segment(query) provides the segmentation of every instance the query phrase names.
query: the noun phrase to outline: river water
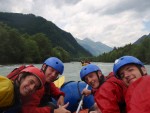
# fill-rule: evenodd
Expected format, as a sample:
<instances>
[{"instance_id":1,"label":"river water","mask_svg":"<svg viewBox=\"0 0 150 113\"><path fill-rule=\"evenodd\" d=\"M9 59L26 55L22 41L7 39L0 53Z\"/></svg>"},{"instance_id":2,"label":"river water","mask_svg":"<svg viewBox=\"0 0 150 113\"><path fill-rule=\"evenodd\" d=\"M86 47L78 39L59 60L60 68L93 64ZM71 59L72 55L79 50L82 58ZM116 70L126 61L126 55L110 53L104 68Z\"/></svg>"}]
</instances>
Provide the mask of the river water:
<instances>
[{"instance_id":1,"label":"river water","mask_svg":"<svg viewBox=\"0 0 150 113\"><path fill-rule=\"evenodd\" d=\"M65 76L65 80L66 82L69 81L80 81L80 77L79 74L80 76L80 71L82 67L80 62L72 62L68 63L64 63L64 67L65 66L63 75ZM110 71L111 72L112 71L113 63L109 63L95 62L91 62L94 64L98 65L101 69L104 75L108 75ZM0 75L4 75L4 76L8 74L10 72L15 68L23 64L17 64L15 65L6 65L0 66ZM150 65L145 65L146 69L147 67L148 74L150 74ZM33 64L36 66L40 68L42 65L43 64Z\"/></svg>"}]
</instances>

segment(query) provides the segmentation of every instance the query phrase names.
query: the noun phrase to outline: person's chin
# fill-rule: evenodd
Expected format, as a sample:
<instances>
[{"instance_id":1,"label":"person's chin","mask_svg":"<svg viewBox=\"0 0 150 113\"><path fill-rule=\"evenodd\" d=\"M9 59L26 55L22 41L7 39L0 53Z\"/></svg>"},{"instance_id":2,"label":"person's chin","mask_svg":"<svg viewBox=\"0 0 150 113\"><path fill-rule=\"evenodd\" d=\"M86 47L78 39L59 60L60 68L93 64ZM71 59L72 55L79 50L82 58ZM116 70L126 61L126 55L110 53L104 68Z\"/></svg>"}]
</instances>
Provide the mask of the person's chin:
<instances>
[{"instance_id":1,"label":"person's chin","mask_svg":"<svg viewBox=\"0 0 150 113\"><path fill-rule=\"evenodd\" d=\"M22 97L23 96L27 96L27 93L23 92L21 92Z\"/></svg>"},{"instance_id":2,"label":"person's chin","mask_svg":"<svg viewBox=\"0 0 150 113\"><path fill-rule=\"evenodd\" d=\"M137 80L135 79L131 79L129 82L129 84L131 84L135 81Z\"/></svg>"},{"instance_id":3,"label":"person's chin","mask_svg":"<svg viewBox=\"0 0 150 113\"><path fill-rule=\"evenodd\" d=\"M51 82L51 79L47 79L46 82L49 83Z\"/></svg>"},{"instance_id":4,"label":"person's chin","mask_svg":"<svg viewBox=\"0 0 150 113\"><path fill-rule=\"evenodd\" d=\"M50 82L53 82L57 79L51 79Z\"/></svg>"},{"instance_id":5,"label":"person's chin","mask_svg":"<svg viewBox=\"0 0 150 113\"><path fill-rule=\"evenodd\" d=\"M25 90L21 92L22 97L23 96L27 96L30 95L29 91L25 91L28 89L23 89Z\"/></svg>"},{"instance_id":6,"label":"person's chin","mask_svg":"<svg viewBox=\"0 0 150 113\"><path fill-rule=\"evenodd\" d=\"M99 87L97 85L93 85L92 87L93 89L97 89Z\"/></svg>"}]
</instances>

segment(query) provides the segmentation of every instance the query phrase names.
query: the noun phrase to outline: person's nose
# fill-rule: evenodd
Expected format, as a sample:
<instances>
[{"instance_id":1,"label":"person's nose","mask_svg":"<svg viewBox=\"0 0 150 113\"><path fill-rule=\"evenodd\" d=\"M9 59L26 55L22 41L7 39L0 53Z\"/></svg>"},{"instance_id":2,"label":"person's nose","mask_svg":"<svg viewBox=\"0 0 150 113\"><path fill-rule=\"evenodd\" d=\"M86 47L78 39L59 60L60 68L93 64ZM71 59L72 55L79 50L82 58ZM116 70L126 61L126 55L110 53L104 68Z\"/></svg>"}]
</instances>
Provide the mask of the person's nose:
<instances>
[{"instance_id":1,"label":"person's nose","mask_svg":"<svg viewBox=\"0 0 150 113\"><path fill-rule=\"evenodd\" d=\"M55 72L53 72L52 75L55 79L56 78L58 77L58 74Z\"/></svg>"},{"instance_id":2,"label":"person's nose","mask_svg":"<svg viewBox=\"0 0 150 113\"><path fill-rule=\"evenodd\" d=\"M127 71L125 71L124 74L124 78L129 78L130 77L130 73Z\"/></svg>"},{"instance_id":3,"label":"person's nose","mask_svg":"<svg viewBox=\"0 0 150 113\"><path fill-rule=\"evenodd\" d=\"M89 83L93 82L92 81L92 78L89 77L87 78Z\"/></svg>"},{"instance_id":4,"label":"person's nose","mask_svg":"<svg viewBox=\"0 0 150 113\"><path fill-rule=\"evenodd\" d=\"M33 85L30 85L30 91L33 92L34 91L36 87L35 88L35 84L31 84Z\"/></svg>"}]
</instances>

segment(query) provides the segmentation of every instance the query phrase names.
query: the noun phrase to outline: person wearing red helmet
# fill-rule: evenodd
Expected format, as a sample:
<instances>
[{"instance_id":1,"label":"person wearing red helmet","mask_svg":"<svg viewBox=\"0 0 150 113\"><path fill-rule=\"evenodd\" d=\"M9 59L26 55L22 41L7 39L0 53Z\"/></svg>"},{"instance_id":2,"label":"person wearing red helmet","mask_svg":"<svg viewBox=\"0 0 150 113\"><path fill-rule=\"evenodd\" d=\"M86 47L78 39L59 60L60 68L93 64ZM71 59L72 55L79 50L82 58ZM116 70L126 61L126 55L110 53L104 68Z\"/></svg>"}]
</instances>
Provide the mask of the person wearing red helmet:
<instances>
[{"instance_id":1,"label":"person wearing red helmet","mask_svg":"<svg viewBox=\"0 0 150 113\"><path fill-rule=\"evenodd\" d=\"M150 87L148 85L150 82L150 76L147 76L147 71L144 65L140 60L133 56L125 56L121 57L115 61L113 69L114 72L116 77L117 78L123 81L128 87L125 98L127 107L127 112L130 113L149 113L150 111L149 106L150 108Z\"/></svg>"},{"instance_id":2,"label":"person wearing red helmet","mask_svg":"<svg viewBox=\"0 0 150 113\"><path fill-rule=\"evenodd\" d=\"M29 96L35 92L36 91L42 88L45 83L45 77L43 72L39 69L35 67L28 67L24 69L23 69L18 75L16 79L12 82L11 80L6 77L1 77L0 82L1 85L0 90L1 90L0 112L11 113L17 113L21 108L21 103L22 98ZM4 89L8 89L9 90L4 90ZM8 88L7 86L8 84Z\"/></svg>"},{"instance_id":3,"label":"person wearing red helmet","mask_svg":"<svg viewBox=\"0 0 150 113\"><path fill-rule=\"evenodd\" d=\"M41 68L41 69L44 73L46 78L46 83L45 83L43 88L35 93L29 98L31 99L24 99L23 107L21 112L24 113L34 113L32 112L39 113L69 113L71 112L65 109L68 105L69 104L65 104L64 106L64 98L65 94L58 88L57 88L53 82L57 79L58 79L59 75L62 75L64 70L64 66L62 61L59 59L55 57L51 57L47 59L46 59L43 64ZM57 101L57 106L54 106L51 102L52 97L56 99Z\"/></svg>"},{"instance_id":4,"label":"person wearing red helmet","mask_svg":"<svg viewBox=\"0 0 150 113\"><path fill-rule=\"evenodd\" d=\"M124 94L126 90L126 86L123 83L123 82L115 78L114 76L106 78L104 76L102 73L102 72L98 66L93 64L88 64L82 68L80 72L80 76L81 80L85 81L86 83L92 87L92 93L94 96L95 101L98 107L102 113L125 113L125 107ZM83 93L83 94L87 96L87 95L91 93L86 93L84 88ZM112 72L111 74L113 74ZM111 76L110 74L109 76Z\"/></svg>"}]
</instances>

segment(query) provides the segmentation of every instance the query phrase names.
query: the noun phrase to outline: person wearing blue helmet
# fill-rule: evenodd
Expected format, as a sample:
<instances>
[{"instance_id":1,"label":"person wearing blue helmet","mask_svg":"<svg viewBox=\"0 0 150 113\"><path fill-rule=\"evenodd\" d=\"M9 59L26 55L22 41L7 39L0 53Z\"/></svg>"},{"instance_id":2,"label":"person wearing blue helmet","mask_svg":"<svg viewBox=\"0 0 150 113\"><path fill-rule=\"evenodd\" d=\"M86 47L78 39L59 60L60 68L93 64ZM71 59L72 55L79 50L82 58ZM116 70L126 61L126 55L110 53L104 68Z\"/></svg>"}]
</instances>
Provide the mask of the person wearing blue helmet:
<instances>
[{"instance_id":1,"label":"person wearing blue helmet","mask_svg":"<svg viewBox=\"0 0 150 113\"><path fill-rule=\"evenodd\" d=\"M113 69L114 72L116 77L117 78L123 81L128 87L125 97L125 101L127 106L127 112L130 113L149 113L150 111L149 106L150 108L150 88L148 84L150 83L150 76L147 76L147 71L143 63L137 58L133 56L124 56L122 57L121 57L115 61Z\"/></svg>"},{"instance_id":2,"label":"person wearing blue helmet","mask_svg":"<svg viewBox=\"0 0 150 113\"><path fill-rule=\"evenodd\" d=\"M54 83L53 83L57 78L58 80L59 75L62 75L64 70L64 66L63 62L59 59L55 57L51 57L47 59L46 59L43 64L41 68L41 69L44 73L46 78L46 82L43 89L42 89L38 91L30 98L30 102L26 102L26 99L25 102L24 107L23 107L21 112L24 113L34 113L32 112L39 113L70 113L70 111L66 110L66 108L68 105L68 103L64 105L64 96L65 96L64 92L60 91L60 89L56 87ZM52 98L56 99L57 101L57 105L52 104Z\"/></svg>"},{"instance_id":3,"label":"person wearing blue helmet","mask_svg":"<svg viewBox=\"0 0 150 113\"><path fill-rule=\"evenodd\" d=\"M131 56L123 56L116 60L115 61L113 68L113 72L114 72L116 77L124 81L124 83L128 86L139 78L142 77L142 76L147 74L146 68L145 67L141 61L135 57Z\"/></svg>"},{"instance_id":4,"label":"person wearing blue helmet","mask_svg":"<svg viewBox=\"0 0 150 113\"><path fill-rule=\"evenodd\" d=\"M82 68L80 72L80 76L81 80L85 81L86 83L92 87L92 91L90 91L86 89L84 89L82 93L87 96L91 93L95 96L94 97L96 103L98 107L102 113L126 113L125 111L125 107L124 94L126 90L126 87L121 80L116 79L113 74L114 73L110 73L109 77L106 78L102 73L101 69L96 65L94 64L88 64Z\"/></svg>"},{"instance_id":5,"label":"person wearing blue helmet","mask_svg":"<svg viewBox=\"0 0 150 113\"><path fill-rule=\"evenodd\" d=\"M59 75L62 75L64 70L64 66L62 61L59 59L55 57L51 57L47 59L46 59L42 66L42 69L45 74L46 78L46 81L49 82L54 82L57 78L58 80Z\"/></svg>"}]
</instances>

